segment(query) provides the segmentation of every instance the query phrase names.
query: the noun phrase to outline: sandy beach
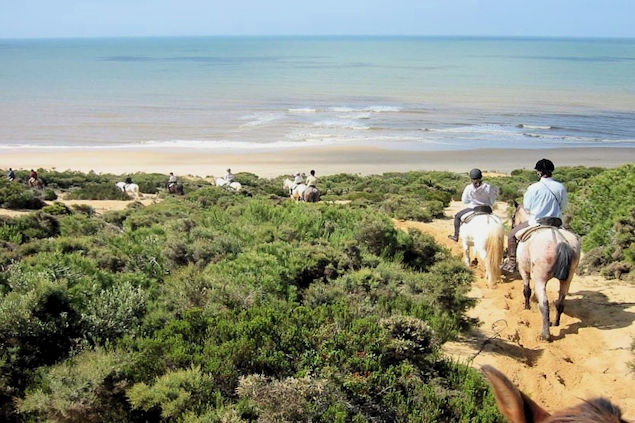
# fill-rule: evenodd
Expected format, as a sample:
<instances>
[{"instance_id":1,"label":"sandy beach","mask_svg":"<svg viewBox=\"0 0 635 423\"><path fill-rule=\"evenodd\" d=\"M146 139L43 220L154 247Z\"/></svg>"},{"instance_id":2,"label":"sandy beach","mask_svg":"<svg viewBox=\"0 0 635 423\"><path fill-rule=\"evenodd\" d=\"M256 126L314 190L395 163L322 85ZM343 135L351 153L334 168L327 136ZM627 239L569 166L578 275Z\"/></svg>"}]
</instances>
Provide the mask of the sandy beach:
<instances>
[{"instance_id":1,"label":"sandy beach","mask_svg":"<svg viewBox=\"0 0 635 423\"><path fill-rule=\"evenodd\" d=\"M544 157L551 159L558 166L573 166L577 165L611 167L635 161L635 148L567 148L538 150L534 149L493 149L438 151L413 151L389 150L373 147L326 147L322 148L308 148L262 153L226 153L218 154L205 150L184 150L176 151L154 150L69 150L65 151L27 150L3 152L0 156L0 168L28 169L35 168L105 172L121 174L139 172L156 172L166 174L171 171L179 175L213 176L223 174L228 166L235 172L251 172L264 177L270 177L315 169L319 175L342 173L378 174L393 171L428 170L443 170L459 172L475 167L485 170L506 173L518 168L531 168L536 161Z\"/></svg>"}]
</instances>

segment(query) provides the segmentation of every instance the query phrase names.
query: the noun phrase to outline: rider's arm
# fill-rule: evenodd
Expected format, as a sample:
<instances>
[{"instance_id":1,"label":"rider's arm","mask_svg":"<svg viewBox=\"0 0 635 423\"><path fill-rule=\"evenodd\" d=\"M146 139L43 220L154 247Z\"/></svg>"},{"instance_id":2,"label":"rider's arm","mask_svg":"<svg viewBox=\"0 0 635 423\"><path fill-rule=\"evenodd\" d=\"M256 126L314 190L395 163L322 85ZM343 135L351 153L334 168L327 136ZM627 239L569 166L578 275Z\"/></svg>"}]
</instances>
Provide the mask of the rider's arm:
<instances>
[{"instance_id":1,"label":"rider's arm","mask_svg":"<svg viewBox=\"0 0 635 423\"><path fill-rule=\"evenodd\" d=\"M462 194L462 202L466 204L469 204L471 200L472 186L471 184L466 186Z\"/></svg>"},{"instance_id":2,"label":"rider's arm","mask_svg":"<svg viewBox=\"0 0 635 423\"><path fill-rule=\"evenodd\" d=\"M488 185L489 189L488 193L489 195L489 201L491 206L493 206L495 204L498 194L498 187L490 185Z\"/></svg>"},{"instance_id":3,"label":"rider's arm","mask_svg":"<svg viewBox=\"0 0 635 423\"><path fill-rule=\"evenodd\" d=\"M566 190L563 185L560 202L559 205L562 213L567 206L568 204L568 195Z\"/></svg>"},{"instance_id":4,"label":"rider's arm","mask_svg":"<svg viewBox=\"0 0 635 423\"><path fill-rule=\"evenodd\" d=\"M531 213L534 203L534 198L535 198L533 186L530 186L526 191L523 198L523 207L530 213Z\"/></svg>"}]
</instances>

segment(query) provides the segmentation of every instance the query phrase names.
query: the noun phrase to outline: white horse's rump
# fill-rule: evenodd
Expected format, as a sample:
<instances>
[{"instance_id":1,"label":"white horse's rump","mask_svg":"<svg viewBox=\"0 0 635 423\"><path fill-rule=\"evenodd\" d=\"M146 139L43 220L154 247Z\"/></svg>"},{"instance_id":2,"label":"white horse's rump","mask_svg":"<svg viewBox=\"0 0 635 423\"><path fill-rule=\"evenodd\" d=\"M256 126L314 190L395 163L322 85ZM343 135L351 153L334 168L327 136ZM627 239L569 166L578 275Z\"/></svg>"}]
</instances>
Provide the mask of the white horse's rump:
<instances>
[{"instance_id":1,"label":"white horse's rump","mask_svg":"<svg viewBox=\"0 0 635 423\"><path fill-rule=\"evenodd\" d=\"M476 254L478 254L485 265L486 275L490 287L494 287L498 281L501 275L500 266L502 261L504 241L504 227L500 219L496 216L492 214L483 214L475 216L467 223L463 223L460 227L460 237L462 241L464 253L464 261L466 266L470 266L470 247L474 248Z\"/></svg>"},{"instance_id":2,"label":"white horse's rump","mask_svg":"<svg viewBox=\"0 0 635 423\"><path fill-rule=\"evenodd\" d=\"M290 196L298 201L303 200L303 196L306 189L307 185L303 183L297 185L289 179L285 179L283 183L283 188L288 190Z\"/></svg>"},{"instance_id":3,"label":"white horse's rump","mask_svg":"<svg viewBox=\"0 0 635 423\"><path fill-rule=\"evenodd\" d=\"M227 189L231 189L235 191L239 191L242 189L242 185L238 182L233 181L228 183L228 181L221 177L215 179L215 185L220 187L224 187Z\"/></svg>"},{"instance_id":4,"label":"white horse's rump","mask_svg":"<svg viewBox=\"0 0 635 423\"><path fill-rule=\"evenodd\" d=\"M129 184L127 184L124 182L117 182L116 185L123 192L128 194L129 195L134 195L136 199L137 198L139 197L139 187L138 185L133 183Z\"/></svg>"}]
</instances>

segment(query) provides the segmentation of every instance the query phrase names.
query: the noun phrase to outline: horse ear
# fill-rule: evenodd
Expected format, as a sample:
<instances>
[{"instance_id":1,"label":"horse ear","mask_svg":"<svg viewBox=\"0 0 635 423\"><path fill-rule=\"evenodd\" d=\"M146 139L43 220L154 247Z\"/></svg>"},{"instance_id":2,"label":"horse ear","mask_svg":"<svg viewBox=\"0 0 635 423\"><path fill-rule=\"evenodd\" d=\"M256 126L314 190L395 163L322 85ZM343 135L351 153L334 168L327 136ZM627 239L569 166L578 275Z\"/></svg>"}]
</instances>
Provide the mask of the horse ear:
<instances>
[{"instance_id":1,"label":"horse ear","mask_svg":"<svg viewBox=\"0 0 635 423\"><path fill-rule=\"evenodd\" d=\"M510 423L538 423L546 421L550 414L528 397L517 389L501 372L490 366L483 366L482 370L493 388L498 408Z\"/></svg>"}]
</instances>

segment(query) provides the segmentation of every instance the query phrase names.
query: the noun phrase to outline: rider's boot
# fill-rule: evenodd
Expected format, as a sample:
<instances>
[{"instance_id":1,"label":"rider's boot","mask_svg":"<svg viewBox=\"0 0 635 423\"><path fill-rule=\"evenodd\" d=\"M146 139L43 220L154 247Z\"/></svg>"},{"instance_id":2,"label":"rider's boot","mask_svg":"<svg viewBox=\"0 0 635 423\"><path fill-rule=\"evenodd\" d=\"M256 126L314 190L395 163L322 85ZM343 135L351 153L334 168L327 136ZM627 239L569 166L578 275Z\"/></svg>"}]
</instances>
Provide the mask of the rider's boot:
<instances>
[{"instance_id":1,"label":"rider's boot","mask_svg":"<svg viewBox=\"0 0 635 423\"><path fill-rule=\"evenodd\" d=\"M501 270L505 273L509 275L515 274L517 271L517 266L516 257L514 256L509 256L506 261L502 264Z\"/></svg>"}]
</instances>

